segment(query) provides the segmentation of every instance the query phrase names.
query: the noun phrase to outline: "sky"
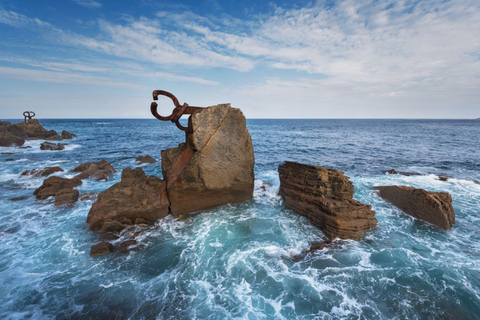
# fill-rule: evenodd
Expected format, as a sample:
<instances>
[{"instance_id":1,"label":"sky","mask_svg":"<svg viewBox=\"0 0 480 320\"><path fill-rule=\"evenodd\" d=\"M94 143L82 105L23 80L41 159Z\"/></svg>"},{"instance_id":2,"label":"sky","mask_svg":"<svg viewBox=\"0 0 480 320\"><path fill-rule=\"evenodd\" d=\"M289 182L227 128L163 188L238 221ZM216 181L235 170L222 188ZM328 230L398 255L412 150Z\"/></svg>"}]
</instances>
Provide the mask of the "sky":
<instances>
[{"instance_id":1,"label":"sky","mask_svg":"<svg viewBox=\"0 0 480 320\"><path fill-rule=\"evenodd\" d=\"M151 0L0 0L0 119L21 118L24 110L34 110L39 118L152 118L150 111L153 90L165 90L174 94L182 104L205 106L228 102L241 109L248 118L480 118L480 0L474 0L364 0L324 1L198 0L155 1ZM160 114L169 115L174 106L165 98L159 101Z\"/></svg>"}]
</instances>

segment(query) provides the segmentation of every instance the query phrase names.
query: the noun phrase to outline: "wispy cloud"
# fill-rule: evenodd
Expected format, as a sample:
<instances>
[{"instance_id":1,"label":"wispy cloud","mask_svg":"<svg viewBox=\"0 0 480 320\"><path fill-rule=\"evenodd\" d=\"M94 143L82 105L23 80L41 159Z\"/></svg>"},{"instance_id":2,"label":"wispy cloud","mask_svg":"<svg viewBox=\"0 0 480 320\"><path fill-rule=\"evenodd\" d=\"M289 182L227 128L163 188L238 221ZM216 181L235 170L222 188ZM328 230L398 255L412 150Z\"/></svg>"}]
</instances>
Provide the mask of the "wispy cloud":
<instances>
[{"instance_id":1,"label":"wispy cloud","mask_svg":"<svg viewBox=\"0 0 480 320\"><path fill-rule=\"evenodd\" d=\"M88 8L98 8L102 7L102 4L96 1L92 0L73 0L75 3L81 6Z\"/></svg>"}]
</instances>

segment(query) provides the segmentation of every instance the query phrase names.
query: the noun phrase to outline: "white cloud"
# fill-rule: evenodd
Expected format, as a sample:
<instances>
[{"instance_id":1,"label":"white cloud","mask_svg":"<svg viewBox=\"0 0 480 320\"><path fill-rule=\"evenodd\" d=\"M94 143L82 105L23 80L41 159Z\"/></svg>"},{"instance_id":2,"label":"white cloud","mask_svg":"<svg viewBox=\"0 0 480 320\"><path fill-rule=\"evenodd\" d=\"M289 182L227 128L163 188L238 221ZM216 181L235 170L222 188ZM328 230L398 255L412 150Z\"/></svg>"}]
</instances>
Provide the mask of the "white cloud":
<instances>
[{"instance_id":1,"label":"white cloud","mask_svg":"<svg viewBox=\"0 0 480 320\"><path fill-rule=\"evenodd\" d=\"M96 1L92 0L74 0L75 3L81 6L88 8L98 8L102 7L102 4Z\"/></svg>"}]
</instances>

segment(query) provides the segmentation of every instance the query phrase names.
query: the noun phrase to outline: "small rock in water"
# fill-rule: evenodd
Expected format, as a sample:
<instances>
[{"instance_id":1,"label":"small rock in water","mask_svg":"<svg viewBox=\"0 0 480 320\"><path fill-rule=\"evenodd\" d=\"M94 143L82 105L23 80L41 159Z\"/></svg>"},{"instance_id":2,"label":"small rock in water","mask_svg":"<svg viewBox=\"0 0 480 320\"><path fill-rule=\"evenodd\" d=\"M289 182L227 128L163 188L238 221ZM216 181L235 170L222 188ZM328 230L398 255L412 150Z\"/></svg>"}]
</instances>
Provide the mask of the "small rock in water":
<instances>
[{"instance_id":1,"label":"small rock in water","mask_svg":"<svg viewBox=\"0 0 480 320\"><path fill-rule=\"evenodd\" d=\"M445 176L439 176L438 180L441 181L445 182L448 181L449 178Z\"/></svg>"},{"instance_id":2,"label":"small rock in water","mask_svg":"<svg viewBox=\"0 0 480 320\"><path fill-rule=\"evenodd\" d=\"M114 251L114 247L111 243L107 242L103 242L101 243L100 243L91 247L90 254L92 257L99 256L111 253Z\"/></svg>"},{"instance_id":3,"label":"small rock in water","mask_svg":"<svg viewBox=\"0 0 480 320\"><path fill-rule=\"evenodd\" d=\"M79 165L70 171L73 172L82 172L74 177L82 180L92 178L95 180L108 180L110 175L116 172L116 171L113 167L108 161L104 160L99 160L101 161L90 163L84 163Z\"/></svg>"},{"instance_id":4,"label":"small rock in water","mask_svg":"<svg viewBox=\"0 0 480 320\"><path fill-rule=\"evenodd\" d=\"M73 205L74 203L78 201L79 195L79 191L75 189L71 188L64 188L66 189L62 189L55 194L55 206Z\"/></svg>"},{"instance_id":5,"label":"small rock in water","mask_svg":"<svg viewBox=\"0 0 480 320\"><path fill-rule=\"evenodd\" d=\"M61 134L61 138L64 139L71 139L78 136L76 136L76 135L65 130L63 130Z\"/></svg>"},{"instance_id":6,"label":"small rock in water","mask_svg":"<svg viewBox=\"0 0 480 320\"><path fill-rule=\"evenodd\" d=\"M64 148L66 144L59 143L57 144L55 143L45 142L41 144L40 147L41 150L48 150L55 151L64 150Z\"/></svg>"},{"instance_id":7,"label":"small rock in water","mask_svg":"<svg viewBox=\"0 0 480 320\"><path fill-rule=\"evenodd\" d=\"M11 152L4 152L0 153L2 155L12 155L15 153Z\"/></svg>"},{"instance_id":8,"label":"small rock in water","mask_svg":"<svg viewBox=\"0 0 480 320\"><path fill-rule=\"evenodd\" d=\"M8 200L13 201L20 201L28 199L28 197L26 196L23 196L19 197L11 198Z\"/></svg>"},{"instance_id":9,"label":"small rock in water","mask_svg":"<svg viewBox=\"0 0 480 320\"><path fill-rule=\"evenodd\" d=\"M152 157L148 155L144 156L140 156L136 158L136 162L141 163L154 163L158 161L156 160Z\"/></svg>"},{"instance_id":10,"label":"small rock in water","mask_svg":"<svg viewBox=\"0 0 480 320\"><path fill-rule=\"evenodd\" d=\"M63 189L67 189L76 187L82 184L81 180L75 179L69 179L56 176L52 176L46 179L45 179L42 185L34 191L34 195L35 195L37 199L42 200L46 199L51 196L55 196L57 192Z\"/></svg>"},{"instance_id":11,"label":"small rock in water","mask_svg":"<svg viewBox=\"0 0 480 320\"><path fill-rule=\"evenodd\" d=\"M137 244L137 241L135 240L129 240L122 242L116 249L117 251L122 252L127 252L129 251L129 247L133 246L133 245Z\"/></svg>"},{"instance_id":12,"label":"small rock in water","mask_svg":"<svg viewBox=\"0 0 480 320\"><path fill-rule=\"evenodd\" d=\"M386 172L389 174L394 175L414 176L415 176L422 175L418 173L406 172L399 172L394 169L392 169Z\"/></svg>"},{"instance_id":13,"label":"small rock in water","mask_svg":"<svg viewBox=\"0 0 480 320\"><path fill-rule=\"evenodd\" d=\"M8 158L4 160L6 161L4 162L11 162L16 160L12 158Z\"/></svg>"},{"instance_id":14,"label":"small rock in water","mask_svg":"<svg viewBox=\"0 0 480 320\"><path fill-rule=\"evenodd\" d=\"M380 190L379 195L406 213L414 217L428 222L442 229L447 230L453 227L455 220L455 213L452 204L452 198L450 194L445 192L433 192L406 186L377 186L373 188Z\"/></svg>"},{"instance_id":15,"label":"small rock in water","mask_svg":"<svg viewBox=\"0 0 480 320\"><path fill-rule=\"evenodd\" d=\"M44 138L44 139L49 140L60 140L63 138L60 135L59 136L55 130L49 130L45 133Z\"/></svg>"},{"instance_id":16,"label":"small rock in water","mask_svg":"<svg viewBox=\"0 0 480 320\"><path fill-rule=\"evenodd\" d=\"M17 148L21 149L29 149L33 147L31 146L21 146Z\"/></svg>"},{"instance_id":17,"label":"small rock in water","mask_svg":"<svg viewBox=\"0 0 480 320\"><path fill-rule=\"evenodd\" d=\"M22 176L26 176L39 177L48 176L54 173L58 172L62 172L65 171L61 168L57 166L53 166L55 167L47 167L44 169L35 169L27 170L21 173Z\"/></svg>"}]
</instances>

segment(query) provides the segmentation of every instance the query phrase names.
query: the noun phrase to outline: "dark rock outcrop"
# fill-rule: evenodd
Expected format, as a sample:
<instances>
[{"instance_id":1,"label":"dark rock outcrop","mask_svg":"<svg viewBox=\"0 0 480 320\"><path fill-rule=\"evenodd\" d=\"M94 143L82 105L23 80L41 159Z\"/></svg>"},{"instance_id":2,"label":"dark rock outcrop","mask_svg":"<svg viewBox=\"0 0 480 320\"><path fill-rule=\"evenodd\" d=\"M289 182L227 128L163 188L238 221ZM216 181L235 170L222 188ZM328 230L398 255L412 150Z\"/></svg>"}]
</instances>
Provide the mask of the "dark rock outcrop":
<instances>
[{"instance_id":1,"label":"dark rock outcrop","mask_svg":"<svg viewBox=\"0 0 480 320\"><path fill-rule=\"evenodd\" d=\"M325 232L327 238L361 239L365 232L372 230L376 227L375 211L371 210L371 206L353 199L354 187L348 178L340 171L328 168L292 162L286 162L278 167L280 178L280 188L279 193L286 203L286 207L306 217L315 225Z\"/></svg>"},{"instance_id":2,"label":"dark rock outcrop","mask_svg":"<svg viewBox=\"0 0 480 320\"><path fill-rule=\"evenodd\" d=\"M76 135L65 130L63 130L61 134L61 138L64 139L71 139L78 136L76 136Z\"/></svg>"},{"instance_id":3,"label":"dark rock outcrop","mask_svg":"<svg viewBox=\"0 0 480 320\"><path fill-rule=\"evenodd\" d=\"M104 242L100 243L91 247L90 254L92 257L104 255L110 253L111 253L114 251L114 247L111 243L107 242Z\"/></svg>"},{"instance_id":4,"label":"dark rock outcrop","mask_svg":"<svg viewBox=\"0 0 480 320\"><path fill-rule=\"evenodd\" d=\"M10 134L11 133L5 132L0 132L0 146L8 147L17 146L22 146L25 142L25 140L21 138Z\"/></svg>"},{"instance_id":5,"label":"dark rock outcrop","mask_svg":"<svg viewBox=\"0 0 480 320\"><path fill-rule=\"evenodd\" d=\"M106 222L118 222L126 226L126 224L122 222L125 217L134 222L137 218L153 221L160 219L168 215L169 202L166 193L164 181L158 177L150 176L146 176L144 172L141 168L132 169L128 168L123 170L121 181L98 195L97 201L93 204L91 209L88 214L87 222L91 230L100 230Z\"/></svg>"},{"instance_id":6,"label":"dark rock outcrop","mask_svg":"<svg viewBox=\"0 0 480 320\"><path fill-rule=\"evenodd\" d=\"M60 136L55 130L48 130L41 126L38 120L34 119L30 119L28 123L22 122L15 124L8 122L0 122L0 146L22 146L25 142L25 140L33 140L40 139L53 140L57 140L68 139L68 135L73 135L65 131L68 134Z\"/></svg>"},{"instance_id":7,"label":"dark rock outcrop","mask_svg":"<svg viewBox=\"0 0 480 320\"><path fill-rule=\"evenodd\" d=\"M78 201L79 195L79 191L75 189L71 188L66 188L59 190L55 195L55 206L73 205L74 203Z\"/></svg>"},{"instance_id":8,"label":"dark rock outcrop","mask_svg":"<svg viewBox=\"0 0 480 320\"><path fill-rule=\"evenodd\" d=\"M191 118L193 133L187 134L185 143L176 148L167 149L162 151L162 171L167 187L167 193L171 204L170 211L175 217L229 203L239 203L253 198L254 178L254 155L251 137L247 129L245 117L240 109L233 108L228 104L223 104L196 111Z\"/></svg>"},{"instance_id":9,"label":"dark rock outcrop","mask_svg":"<svg viewBox=\"0 0 480 320\"><path fill-rule=\"evenodd\" d=\"M43 142L45 143L41 143L40 148L42 150L48 150L55 151L64 150L64 148L66 144L58 143L59 144L48 142Z\"/></svg>"},{"instance_id":10,"label":"dark rock outcrop","mask_svg":"<svg viewBox=\"0 0 480 320\"><path fill-rule=\"evenodd\" d=\"M414 176L417 176L422 174L410 172L399 172L394 169L392 169L386 172L389 174L394 175Z\"/></svg>"},{"instance_id":11,"label":"dark rock outcrop","mask_svg":"<svg viewBox=\"0 0 480 320\"><path fill-rule=\"evenodd\" d=\"M154 163L158 161L156 160L152 157L148 155L144 155L146 156L140 156L136 158L136 162L141 163Z\"/></svg>"},{"instance_id":12,"label":"dark rock outcrop","mask_svg":"<svg viewBox=\"0 0 480 320\"><path fill-rule=\"evenodd\" d=\"M52 174L57 172L61 172L65 171L61 168L57 166L53 166L55 167L47 167L44 169L35 169L27 170L21 173L22 177L23 176L42 177L51 175Z\"/></svg>"},{"instance_id":13,"label":"dark rock outcrop","mask_svg":"<svg viewBox=\"0 0 480 320\"><path fill-rule=\"evenodd\" d=\"M406 213L414 217L430 223L442 229L447 230L451 228L455 222L455 215L452 203L452 198L450 194L445 192L433 192L406 186L377 186L373 188L380 190L379 195Z\"/></svg>"},{"instance_id":14,"label":"dark rock outcrop","mask_svg":"<svg viewBox=\"0 0 480 320\"><path fill-rule=\"evenodd\" d=\"M28 199L28 197L26 196L19 196L21 197L16 197L8 199L11 201L20 201Z\"/></svg>"},{"instance_id":15,"label":"dark rock outcrop","mask_svg":"<svg viewBox=\"0 0 480 320\"><path fill-rule=\"evenodd\" d=\"M82 184L81 180L64 178L56 176L52 176L46 179L45 179L42 185L34 191L34 195L35 195L37 199L42 200L46 199L51 196L55 196L57 192L63 189L70 189L78 186Z\"/></svg>"},{"instance_id":16,"label":"dark rock outcrop","mask_svg":"<svg viewBox=\"0 0 480 320\"><path fill-rule=\"evenodd\" d=\"M62 138L56 131L52 129L47 131L44 136L44 139L49 140L62 140Z\"/></svg>"},{"instance_id":17,"label":"dark rock outcrop","mask_svg":"<svg viewBox=\"0 0 480 320\"><path fill-rule=\"evenodd\" d=\"M92 178L96 180L108 180L110 175L116 172L116 171L110 163L105 160L99 160L101 161L90 163L84 163L79 165L70 171L73 172L82 172L78 175L74 177L82 180L85 179Z\"/></svg>"}]
</instances>

